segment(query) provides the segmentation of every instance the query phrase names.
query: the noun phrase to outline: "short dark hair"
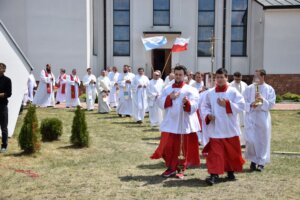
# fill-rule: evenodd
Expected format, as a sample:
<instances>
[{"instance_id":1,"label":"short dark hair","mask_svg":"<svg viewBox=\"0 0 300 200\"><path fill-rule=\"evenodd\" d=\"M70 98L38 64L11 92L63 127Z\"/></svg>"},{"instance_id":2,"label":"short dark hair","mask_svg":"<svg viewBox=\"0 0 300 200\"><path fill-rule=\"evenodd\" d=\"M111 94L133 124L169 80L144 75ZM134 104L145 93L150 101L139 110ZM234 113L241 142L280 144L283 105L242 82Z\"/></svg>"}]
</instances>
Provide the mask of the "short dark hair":
<instances>
[{"instance_id":1,"label":"short dark hair","mask_svg":"<svg viewBox=\"0 0 300 200\"><path fill-rule=\"evenodd\" d=\"M241 77L243 75L239 72L236 72L232 75L235 77Z\"/></svg>"},{"instance_id":2,"label":"short dark hair","mask_svg":"<svg viewBox=\"0 0 300 200\"><path fill-rule=\"evenodd\" d=\"M139 69L138 67L138 71L142 70L144 73L144 68L140 67Z\"/></svg>"},{"instance_id":3,"label":"short dark hair","mask_svg":"<svg viewBox=\"0 0 300 200\"><path fill-rule=\"evenodd\" d=\"M177 70L183 70L184 71L184 75L188 74L187 73L187 68L186 67L182 65L179 65L174 68L174 72Z\"/></svg>"},{"instance_id":4,"label":"short dark hair","mask_svg":"<svg viewBox=\"0 0 300 200\"><path fill-rule=\"evenodd\" d=\"M260 76L266 76L267 75L265 70L263 69L259 69L255 71L260 73Z\"/></svg>"},{"instance_id":5,"label":"short dark hair","mask_svg":"<svg viewBox=\"0 0 300 200\"><path fill-rule=\"evenodd\" d=\"M216 74L224 74L225 76L226 77L227 77L227 73L228 73L226 69L224 68L219 68L216 72Z\"/></svg>"},{"instance_id":6,"label":"short dark hair","mask_svg":"<svg viewBox=\"0 0 300 200\"><path fill-rule=\"evenodd\" d=\"M59 70L64 73L66 72L66 70L62 68Z\"/></svg>"},{"instance_id":7,"label":"short dark hair","mask_svg":"<svg viewBox=\"0 0 300 200\"><path fill-rule=\"evenodd\" d=\"M198 71L198 72L195 73L195 77L197 75L201 75L202 78L203 74L202 73Z\"/></svg>"},{"instance_id":8,"label":"short dark hair","mask_svg":"<svg viewBox=\"0 0 300 200\"><path fill-rule=\"evenodd\" d=\"M0 63L0 67L4 67L2 68L6 69L6 65L4 63Z\"/></svg>"}]
</instances>

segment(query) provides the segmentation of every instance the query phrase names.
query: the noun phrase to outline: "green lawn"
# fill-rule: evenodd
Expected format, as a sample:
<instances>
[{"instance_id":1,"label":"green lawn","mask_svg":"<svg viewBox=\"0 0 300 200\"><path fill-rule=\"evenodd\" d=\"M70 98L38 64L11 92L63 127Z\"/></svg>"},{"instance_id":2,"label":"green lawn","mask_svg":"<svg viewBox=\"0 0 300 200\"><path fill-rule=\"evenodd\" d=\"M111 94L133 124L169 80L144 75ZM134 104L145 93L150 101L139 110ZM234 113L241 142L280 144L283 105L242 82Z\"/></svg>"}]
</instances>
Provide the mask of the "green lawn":
<instances>
[{"instance_id":1,"label":"green lawn","mask_svg":"<svg viewBox=\"0 0 300 200\"><path fill-rule=\"evenodd\" d=\"M165 179L159 176L165 169L162 160L150 160L149 157L158 145L160 134L157 130L151 130L148 123L140 125L136 124L129 118L118 118L115 113L103 115L92 112L86 112L91 141L90 148L80 149L72 149L69 142L71 128L71 124L74 113L70 110L62 109L37 109L39 122L47 116L60 118L64 124L64 133L60 141L49 143L43 143L41 151L31 156L25 156L20 153L16 138L20 129L25 112L20 116L14 137L9 142L9 153L0 156L0 199L109 199L300 199L300 156L271 155L272 162L268 165L263 173L250 173L248 170L249 162L244 167L246 171L237 175L238 181L221 183L209 188L204 181L207 175L203 159L201 168L189 169L184 180L180 180L173 178ZM273 123L272 150L283 151L300 152L300 111L272 111ZM36 173L38 177L30 177Z\"/></svg>"}]
</instances>

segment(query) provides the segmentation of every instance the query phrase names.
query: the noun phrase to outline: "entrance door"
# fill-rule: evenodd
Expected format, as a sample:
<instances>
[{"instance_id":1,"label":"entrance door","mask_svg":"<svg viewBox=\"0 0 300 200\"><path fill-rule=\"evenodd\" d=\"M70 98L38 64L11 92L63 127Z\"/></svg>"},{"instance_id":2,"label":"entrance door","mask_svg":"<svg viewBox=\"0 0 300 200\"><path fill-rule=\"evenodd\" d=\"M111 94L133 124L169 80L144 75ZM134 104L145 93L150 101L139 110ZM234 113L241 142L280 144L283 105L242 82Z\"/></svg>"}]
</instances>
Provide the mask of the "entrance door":
<instances>
[{"instance_id":1,"label":"entrance door","mask_svg":"<svg viewBox=\"0 0 300 200\"><path fill-rule=\"evenodd\" d=\"M165 78L171 71L171 63L172 55L170 55L171 51L171 49L156 49L152 50L152 65L154 70L159 70L162 72L165 65L166 64L166 65L163 75L162 73L162 78L165 79ZM168 58L169 56L169 60ZM165 63L167 62L167 64Z\"/></svg>"}]
</instances>

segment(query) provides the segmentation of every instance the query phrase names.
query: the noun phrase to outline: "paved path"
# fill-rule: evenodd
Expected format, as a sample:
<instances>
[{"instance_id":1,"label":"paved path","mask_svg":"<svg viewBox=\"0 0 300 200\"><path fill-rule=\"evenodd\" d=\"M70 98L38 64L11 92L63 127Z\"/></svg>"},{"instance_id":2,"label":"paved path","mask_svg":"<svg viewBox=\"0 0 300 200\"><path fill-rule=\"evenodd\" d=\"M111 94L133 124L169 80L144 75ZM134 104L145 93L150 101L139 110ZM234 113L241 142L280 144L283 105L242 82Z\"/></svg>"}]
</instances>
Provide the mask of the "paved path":
<instances>
[{"instance_id":1,"label":"paved path","mask_svg":"<svg viewBox=\"0 0 300 200\"><path fill-rule=\"evenodd\" d=\"M300 110L300 103L278 103L274 106L273 110ZM55 108L65 108L65 103L62 103L58 105L55 105ZM81 105L84 109L86 108L86 104L85 103L81 103ZM95 106L95 112L98 108L98 106L96 103Z\"/></svg>"}]
</instances>

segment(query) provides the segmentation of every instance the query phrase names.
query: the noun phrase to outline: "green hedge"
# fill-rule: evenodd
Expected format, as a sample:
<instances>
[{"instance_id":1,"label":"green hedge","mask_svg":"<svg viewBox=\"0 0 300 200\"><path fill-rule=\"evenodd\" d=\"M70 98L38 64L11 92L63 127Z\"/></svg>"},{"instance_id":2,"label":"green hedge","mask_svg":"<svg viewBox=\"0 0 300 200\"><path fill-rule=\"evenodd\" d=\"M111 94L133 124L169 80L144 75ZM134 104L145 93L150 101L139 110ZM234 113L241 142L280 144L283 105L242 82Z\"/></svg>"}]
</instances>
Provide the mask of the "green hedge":
<instances>
[{"instance_id":1,"label":"green hedge","mask_svg":"<svg viewBox=\"0 0 300 200\"><path fill-rule=\"evenodd\" d=\"M40 136L39 132L38 121L36 113L36 107L30 104L26 115L24 118L23 124L19 134L18 141L20 147L25 153L29 154L34 153L40 150L41 145L40 144Z\"/></svg>"},{"instance_id":2,"label":"green hedge","mask_svg":"<svg viewBox=\"0 0 300 200\"><path fill-rule=\"evenodd\" d=\"M62 135L63 131L63 125L62 121L56 118L45 118L41 123L40 132L42 136L42 141L49 141L58 140L58 138Z\"/></svg>"},{"instance_id":3,"label":"green hedge","mask_svg":"<svg viewBox=\"0 0 300 200\"><path fill-rule=\"evenodd\" d=\"M291 100L295 102L300 102L300 95L288 92L289 93L285 93L287 94L282 95L282 99L285 100Z\"/></svg>"}]
</instances>

